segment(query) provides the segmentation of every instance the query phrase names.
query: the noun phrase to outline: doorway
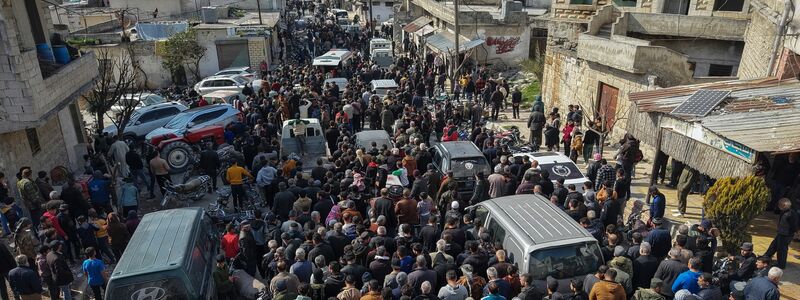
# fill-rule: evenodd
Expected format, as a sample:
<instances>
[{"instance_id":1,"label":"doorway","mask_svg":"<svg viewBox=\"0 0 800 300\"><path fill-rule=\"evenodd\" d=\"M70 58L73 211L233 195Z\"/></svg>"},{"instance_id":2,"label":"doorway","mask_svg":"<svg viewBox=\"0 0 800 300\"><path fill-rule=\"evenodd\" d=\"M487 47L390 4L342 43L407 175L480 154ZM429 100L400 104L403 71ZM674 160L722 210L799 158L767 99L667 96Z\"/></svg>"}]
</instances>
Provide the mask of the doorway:
<instances>
[{"instance_id":1,"label":"doorway","mask_svg":"<svg viewBox=\"0 0 800 300\"><path fill-rule=\"evenodd\" d=\"M595 110L602 119L604 123L604 127L605 131L609 131L613 129L613 126L616 120L616 113L619 91L616 87L600 82L599 85L599 101Z\"/></svg>"}]
</instances>

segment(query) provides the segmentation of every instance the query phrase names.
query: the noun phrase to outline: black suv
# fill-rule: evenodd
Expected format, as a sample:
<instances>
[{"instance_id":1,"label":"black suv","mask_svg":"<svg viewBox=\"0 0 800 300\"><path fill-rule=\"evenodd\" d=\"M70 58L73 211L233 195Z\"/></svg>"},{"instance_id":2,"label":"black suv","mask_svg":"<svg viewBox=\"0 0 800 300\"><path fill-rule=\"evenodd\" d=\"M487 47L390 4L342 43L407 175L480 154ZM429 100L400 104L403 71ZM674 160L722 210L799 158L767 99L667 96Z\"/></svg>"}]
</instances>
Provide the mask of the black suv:
<instances>
[{"instance_id":1,"label":"black suv","mask_svg":"<svg viewBox=\"0 0 800 300\"><path fill-rule=\"evenodd\" d=\"M467 201L470 199L474 189L475 181L474 175L482 171L485 177L491 174L490 166L483 154L475 144L469 141L454 141L435 144L431 149L434 166L441 176L445 176L448 171L452 171L455 179L458 185L458 199L462 201Z\"/></svg>"}]
</instances>

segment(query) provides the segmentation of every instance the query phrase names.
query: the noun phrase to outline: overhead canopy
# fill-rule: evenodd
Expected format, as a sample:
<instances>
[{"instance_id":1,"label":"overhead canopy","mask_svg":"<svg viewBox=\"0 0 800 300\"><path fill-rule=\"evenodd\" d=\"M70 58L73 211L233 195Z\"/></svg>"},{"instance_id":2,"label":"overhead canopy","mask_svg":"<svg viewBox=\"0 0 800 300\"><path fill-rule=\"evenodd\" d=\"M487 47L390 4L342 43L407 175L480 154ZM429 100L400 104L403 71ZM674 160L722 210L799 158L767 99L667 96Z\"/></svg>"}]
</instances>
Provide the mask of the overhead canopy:
<instances>
[{"instance_id":1,"label":"overhead canopy","mask_svg":"<svg viewBox=\"0 0 800 300\"><path fill-rule=\"evenodd\" d=\"M403 27L403 30L409 33L413 33L419 30L426 25L432 22L432 20L428 18L423 16L416 19L410 23L409 23Z\"/></svg>"},{"instance_id":2,"label":"overhead canopy","mask_svg":"<svg viewBox=\"0 0 800 300\"><path fill-rule=\"evenodd\" d=\"M429 25L425 25L424 27L414 33L414 34L418 36L423 37L435 31L435 30L436 29Z\"/></svg>"},{"instance_id":3,"label":"overhead canopy","mask_svg":"<svg viewBox=\"0 0 800 300\"><path fill-rule=\"evenodd\" d=\"M447 32L441 32L443 33L438 33L431 36L426 39L428 46L441 53L448 53L452 52L455 48L454 35ZM459 46L459 52L464 52L471 49L476 47L484 43L484 40L480 39L469 40L463 37L462 36Z\"/></svg>"},{"instance_id":4,"label":"overhead canopy","mask_svg":"<svg viewBox=\"0 0 800 300\"><path fill-rule=\"evenodd\" d=\"M149 41L160 40L164 40L178 33L186 31L189 27L188 23L182 22L171 22L169 23L137 23L135 27L138 35L139 39Z\"/></svg>"}]
</instances>

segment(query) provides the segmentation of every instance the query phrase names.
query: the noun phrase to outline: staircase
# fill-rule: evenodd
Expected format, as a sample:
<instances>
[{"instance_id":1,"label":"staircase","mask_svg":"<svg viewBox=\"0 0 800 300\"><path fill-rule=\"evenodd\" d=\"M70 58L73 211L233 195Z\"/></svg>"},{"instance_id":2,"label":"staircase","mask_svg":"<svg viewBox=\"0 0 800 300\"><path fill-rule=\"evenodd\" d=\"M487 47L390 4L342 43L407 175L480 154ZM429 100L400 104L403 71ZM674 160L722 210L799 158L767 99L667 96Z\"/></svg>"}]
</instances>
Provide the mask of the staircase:
<instances>
[{"instance_id":1,"label":"staircase","mask_svg":"<svg viewBox=\"0 0 800 300\"><path fill-rule=\"evenodd\" d=\"M611 38L612 30L612 24L614 23L607 23L602 25L596 35L596 36L605 38L609 39Z\"/></svg>"},{"instance_id":2,"label":"staircase","mask_svg":"<svg viewBox=\"0 0 800 300\"><path fill-rule=\"evenodd\" d=\"M612 32L612 27L614 23L618 20L622 13L613 6L615 5L606 5L594 13L591 20L590 19L589 27L586 33L600 37L610 39Z\"/></svg>"}]
</instances>

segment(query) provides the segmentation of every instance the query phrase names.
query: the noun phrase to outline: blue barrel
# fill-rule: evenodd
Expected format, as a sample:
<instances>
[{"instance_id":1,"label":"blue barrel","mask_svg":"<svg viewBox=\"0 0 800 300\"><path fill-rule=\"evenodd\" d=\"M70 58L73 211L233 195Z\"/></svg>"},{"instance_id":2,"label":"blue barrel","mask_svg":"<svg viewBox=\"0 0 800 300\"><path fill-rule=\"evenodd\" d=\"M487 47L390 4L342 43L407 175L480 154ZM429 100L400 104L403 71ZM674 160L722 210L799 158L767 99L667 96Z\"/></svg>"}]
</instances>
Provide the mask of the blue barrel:
<instances>
[{"instance_id":1,"label":"blue barrel","mask_svg":"<svg viewBox=\"0 0 800 300\"><path fill-rule=\"evenodd\" d=\"M69 52L66 46L64 45L55 45L57 46L53 46L53 52L55 57L55 61L60 64L67 64L71 61L70 57Z\"/></svg>"},{"instance_id":2,"label":"blue barrel","mask_svg":"<svg viewBox=\"0 0 800 300\"><path fill-rule=\"evenodd\" d=\"M36 45L38 58L41 60L50 61L55 61L55 58L52 50L48 43L41 43L43 44L38 44Z\"/></svg>"}]
</instances>

